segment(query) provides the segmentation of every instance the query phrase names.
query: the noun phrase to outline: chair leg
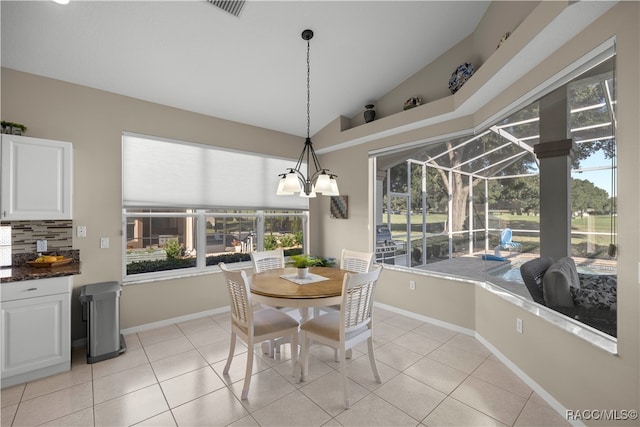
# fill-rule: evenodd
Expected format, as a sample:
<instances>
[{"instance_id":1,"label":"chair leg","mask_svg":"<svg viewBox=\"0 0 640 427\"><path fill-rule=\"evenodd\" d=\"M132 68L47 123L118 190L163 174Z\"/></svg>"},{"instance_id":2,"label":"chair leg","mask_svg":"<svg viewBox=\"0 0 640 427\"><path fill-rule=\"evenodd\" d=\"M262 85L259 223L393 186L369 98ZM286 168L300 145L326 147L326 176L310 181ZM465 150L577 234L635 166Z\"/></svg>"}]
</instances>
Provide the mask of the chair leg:
<instances>
[{"instance_id":1,"label":"chair leg","mask_svg":"<svg viewBox=\"0 0 640 427\"><path fill-rule=\"evenodd\" d=\"M292 373L292 377L296 377L296 368L298 364L298 332L297 330L292 333L291 338L291 351Z\"/></svg>"},{"instance_id":2,"label":"chair leg","mask_svg":"<svg viewBox=\"0 0 640 427\"><path fill-rule=\"evenodd\" d=\"M236 340L236 336L235 332L232 332L231 336L230 345L229 355L228 356L227 361L223 370L224 375L228 374L232 360L234 355Z\"/></svg>"},{"instance_id":3,"label":"chair leg","mask_svg":"<svg viewBox=\"0 0 640 427\"><path fill-rule=\"evenodd\" d=\"M368 348L369 358L374 377L377 383L381 383L381 381L379 373L377 369L374 352L373 344L373 340L372 336L370 336L367 341L368 341Z\"/></svg>"},{"instance_id":4,"label":"chair leg","mask_svg":"<svg viewBox=\"0 0 640 427\"><path fill-rule=\"evenodd\" d=\"M261 344L261 346L262 352L270 357L273 357L274 340L271 341L266 341Z\"/></svg>"},{"instance_id":5,"label":"chair leg","mask_svg":"<svg viewBox=\"0 0 640 427\"><path fill-rule=\"evenodd\" d=\"M247 399L248 394L251 380L252 370L254 351L254 344L253 337L249 337L247 341L248 352L247 355L247 362L246 366L244 383L241 395L241 400Z\"/></svg>"},{"instance_id":6,"label":"chair leg","mask_svg":"<svg viewBox=\"0 0 640 427\"><path fill-rule=\"evenodd\" d=\"M340 361L339 356L338 350L336 349L334 349L334 360L337 364ZM352 358L352 349L350 348L346 350L345 358L350 359Z\"/></svg>"},{"instance_id":7,"label":"chair leg","mask_svg":"<svg viewBox=\"0 0 640 427\"><path fill-rule=\"evenodd\" d=\"M342 376L343 387L344 399L344 405L346 409L350 409L350 399L348 379L347 375L346 362L346 351L343 345L338 351L340 358L340 365Z\"/></svg>"},{"instance_id":8,"label":"chair leg","mask_svg":"<svg viewBox=\"0 0 640 427\"><path fill-rule=\"evenodd\" d=\"M310 341L307 337L305 332L303 330L301 333L301 340L302 342L300 358L299 362L300 366L300 375L299 382L304 382L308 374L308 363L309 353Z\"/></svg>"}]
</instances>

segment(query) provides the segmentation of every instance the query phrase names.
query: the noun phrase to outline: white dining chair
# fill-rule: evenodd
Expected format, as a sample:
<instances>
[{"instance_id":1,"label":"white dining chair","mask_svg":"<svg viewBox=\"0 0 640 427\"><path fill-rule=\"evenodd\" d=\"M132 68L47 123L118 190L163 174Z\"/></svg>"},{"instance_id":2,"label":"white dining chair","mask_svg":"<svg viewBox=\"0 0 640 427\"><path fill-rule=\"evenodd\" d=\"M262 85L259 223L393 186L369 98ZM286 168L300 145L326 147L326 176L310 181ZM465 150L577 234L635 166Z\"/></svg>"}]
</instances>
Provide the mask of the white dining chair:
<instances>
[{"instance_id":1,"label":"white dining chair","mask_svg":"<svg viewBox=\"0 0 640 427\"><path fill-rule=\"evenodd\" d=\"M330 312L311 319L300 325L302 347L300 359L299 379L304 382L308 374L308 365L310 348L312 344L317 343L332 347L338 351L342 378L345 408L350 409L350 399L346 365L346 351L363 341L367 340L370 365L376 382L381 383L376 364L373 345L372 312L376 286L382 267L376 264L370 272L364 273L346 273L343 282L341 310L337 312Z\"/></svg>"},{"instance_id":2,"label":"white dining chair","mask_svg":"<svg viewBox=\"0 0 640 427\"><path fill-rule=\"evenodd\" d=\"M298 331L299 323L291 317L273 308L266 308L256 311L252 309L250 286L248 278L244 271L230 271L223 262L218 264L224 274L230 298L231 316L231 338L229 354L222 374L228 374L234 355L236 341L239 337L248 347L244 383L240 399L247 399L251 379L255 344L284 336L290 338L291 346L292 375L294 375L297 362L298 348Z\"/></svg>"},{"instance_id":3,"label":"white dining chair","mask_svg":"<svg viewBox=\"0 0 640 427\"><path fill-rule=\"evenodd\" d=\"M373 264L375 254L372 252L363 252L355 251L343 248L341 252L340 265L340 269L357 273L369 272ZM340 305L330 305L332 306L323 307L319 309L314 309L314 316L319 315L319 310L330 311L340 311Z\"/></svg>"},{"instance_id":4,"label":"white dining chair","mask_svg":"<svg viewBox=\"0 0 640 427\"><path fill-rule=\"evenodd\" d=\"M361 252L349 250L343 248L341 254L340 269L347 270L353 272L360 273L369 272L373 263L375 254L372 252Z\"/></svg>"},{"instance_id":5,"label":"white dining chair","mask_svg":"<svg viewBox=\"0 0 640 427\"><path fill-rule=\"evenodd\" d=\"M278 248L278 249L266 251L259 251L251 252L250 254L255 273L259 273L285 267L285 260L283 248ZM280 346L288 341L284 337L278 340L272 340L263 346L263 352L271 357L280 352ZM284 307L275 307L279 310L284 311L291 311L291 309Z\"/></svg>"},{"instance_id":6,"label":"white dining chair","mask_svg":"<svg viewBox=\"0 0 640 427\"><path fill-rule=\"evenodd\" d=\"M285 267L284 253L282 248L278 248L278 249L266 251L261 251L251 252L250 254L255 272L258 273L266 271Z\"/></svg>"}]
</instances>

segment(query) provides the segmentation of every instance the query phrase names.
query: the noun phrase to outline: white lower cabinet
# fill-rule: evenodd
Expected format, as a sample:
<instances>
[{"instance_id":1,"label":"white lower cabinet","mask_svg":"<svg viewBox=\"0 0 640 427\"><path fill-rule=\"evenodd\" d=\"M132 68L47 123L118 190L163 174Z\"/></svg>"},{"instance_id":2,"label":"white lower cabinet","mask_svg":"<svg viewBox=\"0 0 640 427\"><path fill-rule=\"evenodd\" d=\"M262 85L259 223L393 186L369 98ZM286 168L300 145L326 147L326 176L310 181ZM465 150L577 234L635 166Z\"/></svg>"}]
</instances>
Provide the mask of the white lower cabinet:
<instances>
[{"instance_id":1,"label":"white lower cabinet","mask_svg":"<svg viewBox=\"0 0 640 427\"><path fill-rule=\"evenodd\" d=\"M0 330L2 334L1 363L1 372L0 383L2 388L22 383L69 370L71 355L70 328L70 301L72 286L72 276L2 283Z\"/></svg>"}]
</instances>

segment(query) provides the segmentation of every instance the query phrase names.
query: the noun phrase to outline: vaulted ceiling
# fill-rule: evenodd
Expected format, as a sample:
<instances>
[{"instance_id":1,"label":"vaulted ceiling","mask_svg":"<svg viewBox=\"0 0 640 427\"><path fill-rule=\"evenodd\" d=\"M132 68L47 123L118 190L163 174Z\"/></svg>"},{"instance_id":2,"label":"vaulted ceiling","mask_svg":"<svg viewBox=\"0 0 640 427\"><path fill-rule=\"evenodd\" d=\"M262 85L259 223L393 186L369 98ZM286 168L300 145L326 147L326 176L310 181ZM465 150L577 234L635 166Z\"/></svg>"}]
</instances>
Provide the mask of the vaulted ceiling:
<instances>
[{"instance_id":1,"label":"vaulted ceiling","mask_svg":"<svg viewBox=\"0 0 640 427\"><path fill-rule=\"evenodd\" d=\"M163 1L72 1L65 6L49 1L1 1L2 66L226 119L302 136L306 133L306 43L300 36L305 28L313 29L315 35L311 42L311 134L316 132L338 116L352 116L363 110L365 105L385 94L473 32L489 4L485 1L248 1L237 18L202 0Z\"/></svg>"}]
</instances>

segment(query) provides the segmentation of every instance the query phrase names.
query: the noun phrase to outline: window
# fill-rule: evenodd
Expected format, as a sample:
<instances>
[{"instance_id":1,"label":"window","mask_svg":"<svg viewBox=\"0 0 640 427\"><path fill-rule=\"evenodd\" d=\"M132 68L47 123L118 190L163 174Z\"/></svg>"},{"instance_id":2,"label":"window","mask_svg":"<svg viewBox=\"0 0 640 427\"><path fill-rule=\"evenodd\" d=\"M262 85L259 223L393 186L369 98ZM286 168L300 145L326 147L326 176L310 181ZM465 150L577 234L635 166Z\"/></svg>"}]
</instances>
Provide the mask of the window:
<instances>
[{"instance_id":1,"label":"window","mask_svg":"<svg viewBox=\"0 0 640 427\"><path fill-rule=\"evenodd\" d=\"M126 232L125 277L131 280L189 274L206 271L220 262L231 263L250 261L250 253L257 250L267 250L283 247L286 255L290 255L303 252L303 239L307 216L306 212L190 210L148 209L130 209L125 211Z\"/></svg>"},{"instance_id":2,"label":"window","mask_svg":"<svg viewBox=\"0 0 640 427\"><path fill-rule=\"evenodd\" d=\"M283 247L287 255L304 252L308 212L308 200L297 197L279 197L274 194L279 174L291 161L206 146L125 134L123 138L123 207L124 251L123 274L125 282L202 273L222 262L229 263L250 261L250 252Z\"/></svg>"},{"instance_id":3,"label":"window","mask_svg":"<svg viewBox=\"0 0 640 427\"><path fill-rule=\"evenodd\" d=\"M385 256L386 262L409 267L437 270L440 261L482 253L491 253L501 243L500 232L506 228L512 229L514 241L521 243L523 252L540 253L539 224L540 220L538 162L532 147L540 140L539 102L535 101L475 134L464 135L376 156L376 166L384 178L378 181L382 197L375 208L379 222L376 229L381 226L389 228L395 256ZM615 264L607 252L609 243L616 242L616 154L615 131L616 104L614 70L614 55L564 85L568 106L568 130L577 147L572 170L572 256ZM378 246L389 246L386 242L378 241ZM387 247L380 250L390 253Z\"/></svg>"},{"instance_id":4,"label":"window","mask_svg":"<svg viewBox=\"0 0 640 427\"><path fill-rule=\"evenodd\" d=\"M389 230L390 239L376 239L377 261L401 266L490 282L525 298L532 299L518 270L521 264L540 255L540 209L539 160L534 153L534 145L540 142L540 124L548 124L539 117L544 98L540 98L477 132L374 155L379 198L375 202L377 236L387 235L379 230ZM616 122L615 57L612 51L605 57L598 57L593 67L557 88L567 96L567 132L576 144L571 173L571 231L571 255L578 266L578 273L598 276L616 274L615 244L617 235L616 188ZM491 257L496 261L508 261L503 265L482 261ZM508 253L510 247L518 247L518 253ZM508 243L509 229L513 245Z\"/></svg>"}]
</instances>

